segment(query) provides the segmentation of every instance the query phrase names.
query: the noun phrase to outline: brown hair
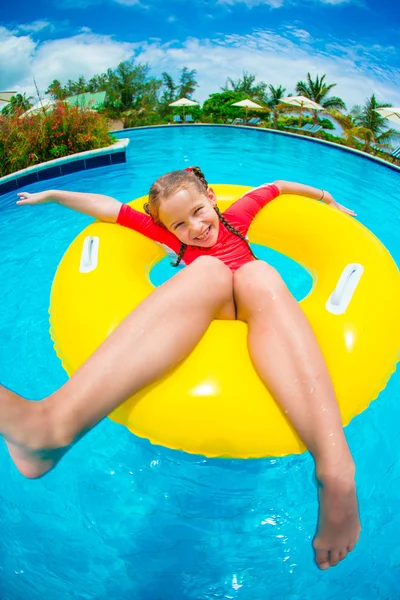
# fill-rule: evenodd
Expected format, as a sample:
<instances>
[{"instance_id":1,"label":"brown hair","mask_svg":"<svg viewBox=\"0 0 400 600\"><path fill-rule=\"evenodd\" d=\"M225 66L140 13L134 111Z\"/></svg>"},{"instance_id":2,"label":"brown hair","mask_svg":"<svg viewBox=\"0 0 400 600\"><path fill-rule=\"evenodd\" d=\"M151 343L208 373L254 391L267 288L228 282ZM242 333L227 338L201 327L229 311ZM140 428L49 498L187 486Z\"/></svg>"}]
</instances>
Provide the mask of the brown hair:
<instances>
[{"instance_id":1,"label":"brown hair","mask_svg":"<svg viewBox=\"0 0 400 600\"><path fill-rule=\"evenodd\" d=\"M159 218L159 207L161 199L169 196L178 190L193 187L203 194L208 191L208 184L203 173L199 167L190 167L184 170L173 171L166 174L157 179L152 185L149 192L148 202L144 204L144 210L159 225L164 226ZM248 246L253 257L257 258L254 254L246 237L239 231L222 215L217 206L213 206L221 223L232 233L244 241ZM181 243L176 262L172 266L177 267L180 263L187 248L187 244Z\"/></svg>"}]
</instances>

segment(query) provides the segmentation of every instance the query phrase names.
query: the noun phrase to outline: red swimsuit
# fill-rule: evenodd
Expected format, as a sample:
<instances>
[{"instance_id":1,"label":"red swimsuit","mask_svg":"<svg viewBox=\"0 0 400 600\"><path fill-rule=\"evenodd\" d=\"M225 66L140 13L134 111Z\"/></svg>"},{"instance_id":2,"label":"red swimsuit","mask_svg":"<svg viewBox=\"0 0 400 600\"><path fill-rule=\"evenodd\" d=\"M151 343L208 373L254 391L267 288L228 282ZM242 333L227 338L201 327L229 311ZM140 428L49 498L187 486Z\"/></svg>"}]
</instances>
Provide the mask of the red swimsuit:
<instances>
[{"instance_id":1,"label":"red swimsuit","mask_svg":"<svg viewBox=\"0 0 400 600\"><path fill-rule=\"evenodd\" d=\"M246 243L237 236L227 230L225 226L220 222L217 242L210 248L188 246L184 254L183 262L188 265L198 257L204 255L217 257L222 261L233 271L237 270L242 265L254 259ZM265 184L250 191L230 206L223 214L229 222L245 236L253 219L264 206L279 195L279 190L274 184ZM116 223L134 230L163 245L177 254L180 247L180 242L178 238L165 228L157 224L147 215L135 210L128 205L122 204Z\"/></svg>"}]
</instances>

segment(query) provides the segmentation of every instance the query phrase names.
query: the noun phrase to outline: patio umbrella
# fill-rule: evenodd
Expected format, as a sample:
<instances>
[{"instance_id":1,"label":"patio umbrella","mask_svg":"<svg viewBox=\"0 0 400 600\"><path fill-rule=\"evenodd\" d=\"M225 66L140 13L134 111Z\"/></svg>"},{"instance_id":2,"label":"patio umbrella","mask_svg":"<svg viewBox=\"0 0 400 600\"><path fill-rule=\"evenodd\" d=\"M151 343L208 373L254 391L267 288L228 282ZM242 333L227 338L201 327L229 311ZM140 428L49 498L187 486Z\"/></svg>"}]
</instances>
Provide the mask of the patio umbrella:
<instances>
[{"instance_id":1,"label":"patio umbrella","mask_svg":"<svg viewBox=\"0 0 400 600\"><path fill-rule=\"evenodd\" d=\"M292 105L300 109L300 126L301 126L303 110L305 109L317 111L320 110L324 110L324 107L310 99L304 96L296 96L292 97L288 96L290 97L285 97L280 99L280 101L287 104Z\"/></svg>"},{"instance_id":2,"label":"patio umbrella","mask_svg":"<svg viewBox=\"0 0 400 600\"><path fill-rule=\"evenodd\" d=\"M185 116L185 107L198 105L199 103L188 99L184 97L180 99L169 104L169 106L178 107L183 107L183 119Z\"/></svg>"},{"instance_id":3,"label":"patio umbrella","mask_svg":"<svg viewBox=\"0 0 400 600\"><path fill-rule=\"evenodd\" d=\"M245 118L247 122L247 119L248 109L256 110L263 109L263 107L249 99L246 99L232 104L232 106L236 106L245 108L246 110L246 114Z\"/></svg>"},{"instance_id":4,"label":"patio umbrella","mask_svg":"<svg viewBox=\"0 0 400 600\"><path fill-rule=\"evenodd\" d=\"M13 91L9 92L7 91L3 91L5 92L0 92L0 103L8 103L10 100L12 96L16 95L17 92Z\"/></svg>"},{"instance_id":5,"label":"patio umbrella","mask_svg":"<svg viewBox=\"0 0 400 600\"><path fill-rule=\"evenodd\" d=\"M382 108L375 109L380 115L386 118L391 120L399 125L400 125L400 108L386 107Z\"/></svg>"},{"instance_id":6,"label":"patio umbrella","mask_svg":"<svg viewBox=\"0 0 400 600\"><path fill-rule=\"evenodd\" d=\"M55 101L50 99L44 99L39 101L35 104L28 110L19 117L23 118L32 114L39 111L48 111L55 103Z\"/></svg>"}]
</instances>

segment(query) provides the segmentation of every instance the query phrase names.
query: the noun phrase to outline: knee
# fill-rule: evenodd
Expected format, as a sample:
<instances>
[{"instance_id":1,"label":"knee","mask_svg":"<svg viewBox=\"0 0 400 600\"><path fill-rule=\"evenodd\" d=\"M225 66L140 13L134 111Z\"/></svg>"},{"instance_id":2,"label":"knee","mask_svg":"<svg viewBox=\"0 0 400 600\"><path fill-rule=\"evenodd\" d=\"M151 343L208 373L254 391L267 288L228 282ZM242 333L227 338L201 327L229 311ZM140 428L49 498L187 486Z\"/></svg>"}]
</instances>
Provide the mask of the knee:
<instances>
[{"instance_id":1,"label":"knee","mask_svg":"<svg viewBox=\"0 0 400 600\"><path fill-rule=\"evenodd\" d=\"M230 296L232 296L233 290L233 275L230 269L220 260L214 257L208 256L200 256L190 265L197 270L196 278L198 278L199 284L207 286L208 289L216 291L217 290L221 290L224 294L225 292Z\"/></svg>"},{"instance_id":2,"label":"knee","mask_svg":"<svg viewBox=\"0 0 400 600\"><path fill-rule=\"evenodd\" d=\"M285 284L277 270L263 261L254 261L244 265L234 273L233 284L235 297L242 301L255 300L259 302L260 298L267 300L273 300L284 293L288 291Z\"/></svg>"}]
</instances>

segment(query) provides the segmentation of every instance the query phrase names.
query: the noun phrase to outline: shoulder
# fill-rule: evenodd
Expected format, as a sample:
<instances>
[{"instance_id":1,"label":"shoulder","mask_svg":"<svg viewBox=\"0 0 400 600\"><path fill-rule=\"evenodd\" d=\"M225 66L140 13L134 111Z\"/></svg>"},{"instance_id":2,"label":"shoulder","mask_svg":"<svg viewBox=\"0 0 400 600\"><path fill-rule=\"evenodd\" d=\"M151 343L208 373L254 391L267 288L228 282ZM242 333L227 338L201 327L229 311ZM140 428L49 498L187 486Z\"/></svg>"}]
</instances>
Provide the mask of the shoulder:
<instances>
[{"instance_id":1,"label":"shoulder","mask_svg":"<svg viewBox=\"0 0 400 600\"><path fill-rule=\"evenodd\" d=\"M280 194L279 188L273 183L266 183L251 190L245 194L237 201L233 204L223 213L226 218L233 221L242 231L246 232L252 221L261 209Z\"/></svg>"},{"instance_id":2,"label":"shoulder","mask_svg":"<svg viewBox=\"0 0 400 600\"><path fill-rule=\"evenodd\" d=\"M130 205L122 204L116 223L136 231L155 241L165 244L175 251L180 246L178 239L170 232L165 228L154 222L150 216L134 209Z\"/></svg>"},{"instance_id":3,"label":"shoulder","mask_svg":"<svg viewBox=\"0 0 400 600\"><path fill-rule=\"evenodd\" d=\"M239 215L249 213L249 216L255 216L255 214L269 202L279 196L280 192L279 188L273 183L265 183L251 190L245 194L237 201L230 206L224 214L227 215Z\"/></svg>"}]
</instances>

